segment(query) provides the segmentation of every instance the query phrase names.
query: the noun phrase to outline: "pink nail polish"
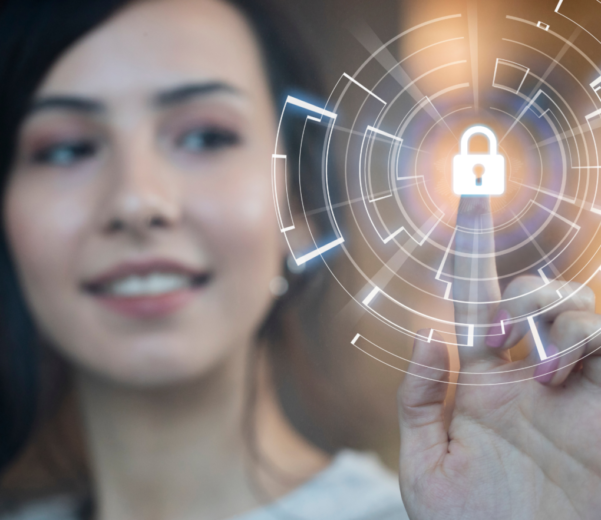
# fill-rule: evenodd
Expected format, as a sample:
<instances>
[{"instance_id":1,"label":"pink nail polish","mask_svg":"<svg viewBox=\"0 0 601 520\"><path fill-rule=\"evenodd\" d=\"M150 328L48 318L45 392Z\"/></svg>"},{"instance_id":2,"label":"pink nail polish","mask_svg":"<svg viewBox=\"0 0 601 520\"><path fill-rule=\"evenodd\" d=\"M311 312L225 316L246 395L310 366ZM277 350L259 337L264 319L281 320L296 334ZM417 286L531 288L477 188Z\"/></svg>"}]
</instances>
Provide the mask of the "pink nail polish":
<instances>
[{"instance_id":1,"label":"pink nail polish","mask_svg":"<svg viewBox=\"0 0 601 520\"><path fill-rule=\"evenodd\" d=\"M511 323L503 323L505 332L503 334L503 328L501 325L501 321L509 320L511 317L508 311L504 309L500 309L493 321L494 323L489 329L487 333L486 342L485 342L488 347L495 348L501 347L505 342L511 331L512 325Z\"/></svg>"},{"instance_id":2,"label":"pink nail polish","mask_svg":"<svg viewBox=\"0 0 601 520\"><path fill-rule=\"evenodd\" d=\"M535 369L534 373L534 377L540 384L548 384L552 379L559 366L559 357L553 357L559 352L557 347L553 345L550 345L545 348L546 353L549 358L539 363Z\"/></svg>"}]
</instances>

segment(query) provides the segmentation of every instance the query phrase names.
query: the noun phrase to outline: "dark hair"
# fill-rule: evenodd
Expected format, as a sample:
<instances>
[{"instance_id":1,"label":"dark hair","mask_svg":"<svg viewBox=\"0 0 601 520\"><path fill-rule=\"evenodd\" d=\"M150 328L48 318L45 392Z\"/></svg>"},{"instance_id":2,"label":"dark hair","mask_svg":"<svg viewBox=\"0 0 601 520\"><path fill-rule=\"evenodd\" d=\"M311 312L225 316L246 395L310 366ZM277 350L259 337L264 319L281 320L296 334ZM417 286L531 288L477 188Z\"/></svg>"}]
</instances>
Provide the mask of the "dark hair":
<instances>
[{"instance_id":1,"label":"dark hair","mask_svg":"<svg viewBox=\"0 0 601 520\"><path fill-rule=\"evenodd\" d=\"M66 49L88 32L102 23L133 0L10 0L4 3L0 15L0 137L0 193L3 201L20 125L26 115L33 96L48 71ZM0 230L0 375L0 476L24 449L39 424L40 410L50 403L40 406L43 376L39 336L21 291L3 226ZM226 0L243 14L253 28L263 55L276 110L280 112L288 92L305 92L326 100L316 63L303 43L304 38L275 5L262 0ZM288 293L275 303L259 332L260 337L272 343L283 339L285 332L284 317L293 300L296 306L300 298L312 303L305 305L316 312L325 286L321 263L302 274L290 276ZM293 176L294 165L298 164L298 149L304 121L300 118L288 120L283 128L284 141L293 144L287 151ZM304 163L310 163L303 175L308 177L308 184L321 187L321 144L309 144L307 148L312 155L303 156ZM327 230L330 224L326 213L315 215L314 224L317 230Z\"/></svg>"}]
</instances>

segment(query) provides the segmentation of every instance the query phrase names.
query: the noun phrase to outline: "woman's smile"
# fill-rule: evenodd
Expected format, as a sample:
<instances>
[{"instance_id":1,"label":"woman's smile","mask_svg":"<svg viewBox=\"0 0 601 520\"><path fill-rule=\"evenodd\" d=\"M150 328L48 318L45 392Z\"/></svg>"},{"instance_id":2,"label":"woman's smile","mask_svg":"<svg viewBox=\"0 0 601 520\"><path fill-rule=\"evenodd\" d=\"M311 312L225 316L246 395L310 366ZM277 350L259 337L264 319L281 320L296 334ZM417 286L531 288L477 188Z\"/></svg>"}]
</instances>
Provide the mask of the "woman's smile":
<instances>
[{"instance_id":1,"label":"woman's smile","mask_svg":"<svg viewBox=\"0 0 601 520\"><path fill-rule=\"evenodd\" d=\"M135 318L156 318L173 313L192 301L199 291L210 283L212 277L209 272L191 268L181 263L171 260L158 258L133 263L129 262L120 264L93 279L82 284L83 291L111 310Z\"/></svg>"}]
</instances>

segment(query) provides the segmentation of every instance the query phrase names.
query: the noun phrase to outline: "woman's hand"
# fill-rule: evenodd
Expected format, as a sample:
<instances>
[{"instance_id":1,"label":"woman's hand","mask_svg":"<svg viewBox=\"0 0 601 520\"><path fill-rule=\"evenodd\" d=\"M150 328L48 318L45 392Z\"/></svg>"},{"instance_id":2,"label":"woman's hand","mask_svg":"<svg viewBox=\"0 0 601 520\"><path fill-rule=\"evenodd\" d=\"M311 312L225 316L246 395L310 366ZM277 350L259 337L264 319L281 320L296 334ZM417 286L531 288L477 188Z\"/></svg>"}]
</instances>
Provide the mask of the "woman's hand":
<instances>
[{"instance_id":1,"label":"woman's hand","mask_svg":"<svg viewBox=\"0 0 601 520\"><path fill-rule=\"evenodd\" d=\"M457 519L468 520L601 519L601 348L601 316L594 313L594 294L588 287L571 284L558 295L559 283L544 284L538 277L522 277L513 281L501 296L496 274L491 216L488 197L461 201L457 223L456 248L461 256L456 256L453 286L456 323L476 324L473 347L459 346L461 368L450 423L445 420L445 399L449 390L448 377L449 359L446 347L435 334L433 342L416 339L411 366L399 391L401 437L400 481L403 498L411 520ZM528 359L512 363L508 350L531 330L525 316L547 308L536 321L548 359L542 361L536 348ZM458 343L466 345L468 327L457 326ZM485 324L493 324L488 333L477 327ZM430 330L418 333L427 338ZM481 230L474 234L466 229ZM499 324L502 319L505 333Z\"/></svg>"}]
</instances>

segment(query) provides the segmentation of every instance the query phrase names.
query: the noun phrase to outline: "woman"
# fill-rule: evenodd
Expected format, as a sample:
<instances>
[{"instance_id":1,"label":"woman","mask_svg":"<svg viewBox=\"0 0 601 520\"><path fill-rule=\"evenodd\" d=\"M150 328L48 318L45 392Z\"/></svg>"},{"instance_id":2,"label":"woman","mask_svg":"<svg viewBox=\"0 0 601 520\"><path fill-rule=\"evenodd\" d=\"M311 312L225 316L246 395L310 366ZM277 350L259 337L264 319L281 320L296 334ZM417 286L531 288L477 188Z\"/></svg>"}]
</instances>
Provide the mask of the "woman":
<instances>
[{"instance_id":1,"label":"woman","mask_svg":"<svg viewBox=\"0 0 601 520\"><path fill-rule=\"evenodd\" d=\"M91 476L90 487L60 499L15 506L4 491L5 516L46 518L255 518L405 518L395 479L369 457L347 451L333 458L297 434L279 407L273 376L278 367L271 356L258 355L258 346L268 345L273 354L282 355L290 341L283 334L287 302L302 297L310 308L319 296L319 273L314 267L296 275L286 268L286 246L276 224L271 197L270 167L280 103L289 90L311 90L315 77L295 36L260 2L205 0L120 0L29 2L18 0L4 7L0 66L3 203L3 332L0 457L6 481L14 483L18 456L53 417L48 410L56 410L52 351L69 366L80 407ZM245 375L249 360L257 364L252 379L254 411L249 413ZM285 133L292 143L301 128L292 126Z\"/></svg>"}]
</instances>

